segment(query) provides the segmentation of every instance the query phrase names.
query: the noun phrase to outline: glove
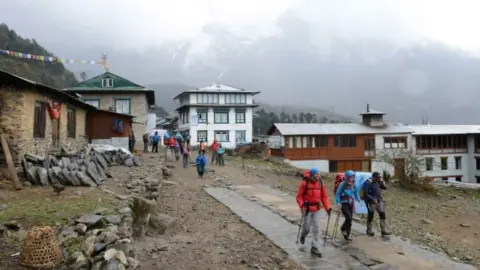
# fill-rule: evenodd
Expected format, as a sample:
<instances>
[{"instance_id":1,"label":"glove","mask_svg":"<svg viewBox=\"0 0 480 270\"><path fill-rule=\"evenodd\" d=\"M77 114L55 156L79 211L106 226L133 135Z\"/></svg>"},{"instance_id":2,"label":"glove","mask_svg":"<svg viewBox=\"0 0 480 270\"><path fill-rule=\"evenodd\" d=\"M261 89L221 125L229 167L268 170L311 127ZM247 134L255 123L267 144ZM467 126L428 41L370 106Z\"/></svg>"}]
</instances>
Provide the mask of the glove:
<instances>
[{"instance_id":1,"label":"glove","mask_svg":"<svg viewBox=\"0 0 480 270\"><path fill-rule=\"evenodd\" d=\"M327 214L330 216L332 209L333 208L330 208L326 210Z\"/></svg>"}]
</instances>

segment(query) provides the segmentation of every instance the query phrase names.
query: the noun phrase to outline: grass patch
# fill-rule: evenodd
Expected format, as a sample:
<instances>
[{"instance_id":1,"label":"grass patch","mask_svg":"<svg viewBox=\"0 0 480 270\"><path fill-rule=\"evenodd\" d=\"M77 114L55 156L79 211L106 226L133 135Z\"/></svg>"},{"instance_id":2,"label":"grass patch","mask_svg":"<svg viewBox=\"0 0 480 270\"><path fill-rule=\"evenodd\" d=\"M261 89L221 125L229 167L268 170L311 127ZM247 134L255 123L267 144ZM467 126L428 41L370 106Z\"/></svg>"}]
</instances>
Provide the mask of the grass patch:
<instances>
[{"instance_id":1,"label":"grass patch","mask_svg":"<svg viewBox=\"0 0 480 270\"><path fill-rule=\"evenodd\" d=\"M70 254L76 251L81 250L85 238L84 236L81 236L77 237L71 238L65 241L64 240L64 245L67 252Z\"/></svg>"},{"instance_id":2,"label":"grass patch","mask_svg":"<svg viewBox=\"0 0 480 270\"><path fill-rule=\"evenodd\" d=\"M8 204L8 208L5 210L0 212L0 222L15 220L25 226L23 227L54 225L57 223L63 224L74 216L90 212L101 207L107 208L112 208L114 202L112 198L105 196L101 197L93 196L78 196L51 198L47 198L43 196L36 196L34 195L27 198L20 198L11 200Z\"/></svg>"}]
</instances>

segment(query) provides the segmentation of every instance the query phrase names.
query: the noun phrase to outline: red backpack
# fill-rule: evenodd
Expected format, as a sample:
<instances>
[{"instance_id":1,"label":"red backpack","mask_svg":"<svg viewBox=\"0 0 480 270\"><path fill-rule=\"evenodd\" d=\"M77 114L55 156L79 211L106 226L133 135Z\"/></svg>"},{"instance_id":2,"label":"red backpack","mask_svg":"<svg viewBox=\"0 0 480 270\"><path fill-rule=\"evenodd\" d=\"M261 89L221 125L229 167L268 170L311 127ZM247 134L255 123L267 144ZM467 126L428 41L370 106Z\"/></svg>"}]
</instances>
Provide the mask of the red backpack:
<instances>
[{"instance_id":1,"label":"red backpack","mask_svg":"<svg viewBox=\"0 0 480 270\"><path fill-rule=\"evenodd\" d=\"M338 188L340 184L344 179L344 173L337 173L337 174L334 181L334 190L333 188L334 195L336 195Z\"/></svg>"}]
</instances>

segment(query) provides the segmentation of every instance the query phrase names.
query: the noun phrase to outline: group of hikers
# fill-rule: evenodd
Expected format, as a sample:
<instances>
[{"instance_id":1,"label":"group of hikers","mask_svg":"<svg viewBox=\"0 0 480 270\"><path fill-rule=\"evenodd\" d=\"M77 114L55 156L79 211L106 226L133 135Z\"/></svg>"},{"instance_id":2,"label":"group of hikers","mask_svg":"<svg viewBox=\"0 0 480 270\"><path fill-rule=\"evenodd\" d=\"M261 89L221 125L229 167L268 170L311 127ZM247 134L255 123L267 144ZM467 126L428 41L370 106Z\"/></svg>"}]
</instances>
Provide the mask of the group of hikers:
<instances>
[{"instance_id":1,"label":"group of hikers","mask_svg":"<svg viewBox=\"0 0 480 270\"><path fill-rule=\"evenodd\" d=\"M176 134L178 135L172 136L164 135L163 140L164 145L170 149L171 154L176 157L177 162L182 155L183 167L187 169L190 159L190 154L191 150L190 145L190 134ZM195 159L195 164L197 168L197 174L201 179L205 173L207 164L206 147L207 149L206 142L201 139L199 145L198 153ZM215 139L210 147L212 157L211 161L213 165L214 161L219 166L224 166L225 162L224 160L225 148ZM143 137L144 147L144 152L148 152L148 145L151 140L152 148L151 152L158 153L158 148L161 138L157 131L150 137L148 133L145 133Z\"/></svg>"},{"instance_id":2,"label":"group of hikers","mask_svg":"<svg viewBox=\"0 0 480 270\"><path fill-rule=\"evenodd\" d=\"M346 241L351 241L350 237L354 211L355 211L354 202L365 203L368 211L367 218L367 227L366 234L373 237L374 233L372 229L372 224L375 211L379 214L381 235L385 237L391 234L387 231L385 207L381 191L386 189L386 185L382 179L379 172L373 172L370 178L366 180L359 189L355 183L355 171L349 170L344 173L343 179L335 182L334 190L335 202L338 208L337 213L341 212L345 218L340 230ZM301 244L305 244L305 238L313 228L313 239L311 249L311 254L321 257L320 246L320 231L321 215L320 210L324 208L328 216L327 225L327 231L325 232L324 245L325 245L332 208L330 205L326 186L322 182L319 169L313 168L305 173L298 189L296 200L302 212L302 217L298 236ZM339 220L338 215L334 227L334 233L335 235Z\"/></svg>"}]
</instances>

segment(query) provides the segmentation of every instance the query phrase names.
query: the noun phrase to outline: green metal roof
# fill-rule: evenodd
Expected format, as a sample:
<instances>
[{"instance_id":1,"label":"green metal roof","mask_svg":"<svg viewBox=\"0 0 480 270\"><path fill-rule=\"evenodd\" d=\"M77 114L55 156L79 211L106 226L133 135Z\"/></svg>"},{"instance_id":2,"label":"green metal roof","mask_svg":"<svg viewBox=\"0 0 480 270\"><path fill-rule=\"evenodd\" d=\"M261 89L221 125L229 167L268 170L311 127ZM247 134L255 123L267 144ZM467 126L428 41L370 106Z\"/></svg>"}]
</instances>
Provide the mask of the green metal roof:
<instances>
[{"instance_id":1,"label":"green metal roof","mask_svg":"<svg viewBox=\"0 0 480 270\"><path fill-rule=\"evenodd\" d=\"M145 90L149 90L142 86L134 83L124 78L114 74L110 72L106 72L100 75L79 83L71 87L66 88L65 90L74 91L90 91L94 90L99 91L126 91ZM112 87L103 87L103 79L105 78L112 79Z\"/></svg>"}]
</instances>

